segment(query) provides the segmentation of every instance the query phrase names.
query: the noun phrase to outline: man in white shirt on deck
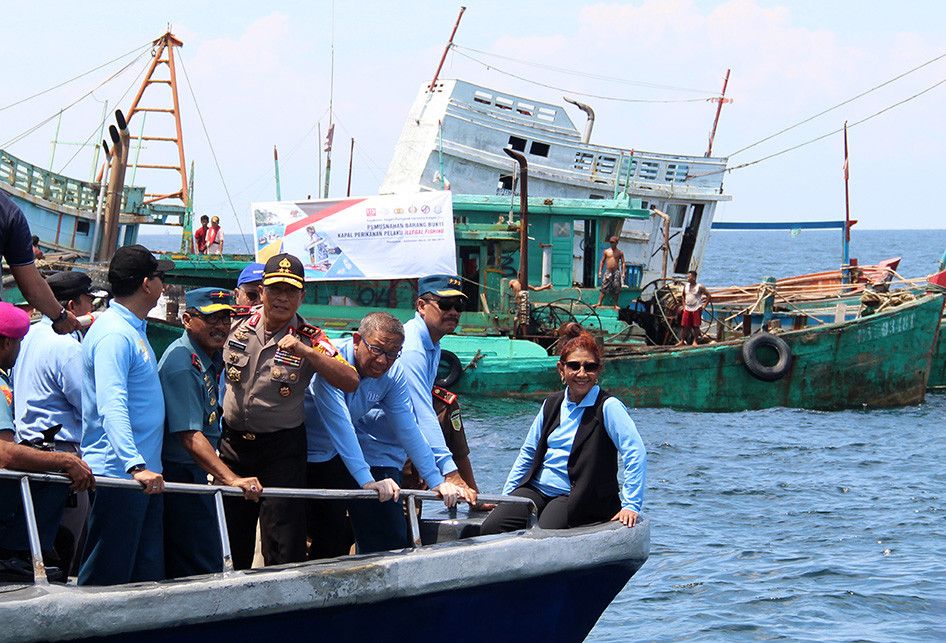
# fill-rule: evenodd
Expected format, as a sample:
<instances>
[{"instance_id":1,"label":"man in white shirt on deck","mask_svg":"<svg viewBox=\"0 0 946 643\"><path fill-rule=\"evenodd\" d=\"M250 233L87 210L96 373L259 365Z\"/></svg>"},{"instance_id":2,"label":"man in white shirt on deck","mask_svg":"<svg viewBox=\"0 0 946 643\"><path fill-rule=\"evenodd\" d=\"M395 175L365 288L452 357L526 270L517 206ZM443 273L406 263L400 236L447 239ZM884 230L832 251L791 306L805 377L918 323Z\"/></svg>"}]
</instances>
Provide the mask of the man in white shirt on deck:
<instances>
[{"instance_id":1,"label":"man in white shirt on deck","mask_svg":"<svg viewBox=\"0 0 946 643\"><path fill-rule=\"evenodd\" d=\"M711 295L703 285L697 282L697 271L690 270L687 276L687 283L683 286L684 306L681 321L681 337L678 346L689 343L696 347L701 334L700 329L703 311L711 299Z\"/></svg>"}]
</instances>

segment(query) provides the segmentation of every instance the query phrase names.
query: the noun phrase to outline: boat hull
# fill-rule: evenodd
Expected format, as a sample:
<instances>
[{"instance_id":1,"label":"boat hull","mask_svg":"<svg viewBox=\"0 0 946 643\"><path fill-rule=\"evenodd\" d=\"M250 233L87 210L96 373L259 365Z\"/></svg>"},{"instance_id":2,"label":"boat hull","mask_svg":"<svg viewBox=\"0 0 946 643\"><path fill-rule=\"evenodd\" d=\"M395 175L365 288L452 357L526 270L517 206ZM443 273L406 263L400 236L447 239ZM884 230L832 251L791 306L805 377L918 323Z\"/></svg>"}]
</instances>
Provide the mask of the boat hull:
<instances>
[{"instance_id":1,"label":"boat hull","mask_svg":"<svg viewBox=\"0 0 946 643\"><path fill-rule=\"evenodd\" d=\"M0 594L1 641L116 639L132 636L144 640L260 640L299 633L307 639L370 641L440 638L446 636L453 641L513 640L582 641L606 607L649 556L650 522L645 518L631 530L614 523L557 531L533 530L434 545L419 549L352 557L158 583L143 583L110 588L30 587Z\"/></svg>"},{"instance_id":2,"label":"boat hull","mask_svg":"<svg viewBox=\"0 0 946 643\"><path fill-rule=\"evenodd\" d=\"M931 296L883 313L853 321L779 334L793 351L793 365L783 378L770 383L751 376L741 356L742 341L683 348L654 348L638 354L607 358L601 384L631 407L669 407L685 410L726 412L775 407L792 407L819 410L889 407L922 403L936 350L940 371L946 358L936 343L943 305L943 297ZM544 396L560 388L554 357L511 361L481 359L476 368L466 370L451 390L460 393L531 397Z\"/></svg>"}]
</instances>

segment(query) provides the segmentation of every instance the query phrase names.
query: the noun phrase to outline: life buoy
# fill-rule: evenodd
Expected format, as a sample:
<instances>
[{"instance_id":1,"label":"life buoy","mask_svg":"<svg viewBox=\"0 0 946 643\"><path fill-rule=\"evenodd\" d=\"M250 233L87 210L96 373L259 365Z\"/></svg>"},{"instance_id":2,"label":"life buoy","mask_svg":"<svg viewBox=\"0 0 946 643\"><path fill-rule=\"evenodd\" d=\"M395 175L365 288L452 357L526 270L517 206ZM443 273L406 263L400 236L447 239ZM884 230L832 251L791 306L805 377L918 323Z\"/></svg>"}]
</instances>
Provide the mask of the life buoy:
<instances>
[{"instance_id":1,"label":"life buoy","mask_svg":"<svg viewBox=\"0 0 946 643\"><path fill-rule=\"evenodd\" d=\"M744 342L742 346L742 357L747 370L755 377L764 381L776 381L782 378L787 374L791 367L793 359L791 348L784 339L766 332L762 332L754 335ZM778 358L774 365L768 366L762 363L758 358L758 350L762 347L768 347L777 352Z\"/></svg>"},{"instance_id":2,"label":"life buoy","mask_svg":"<svg viewBox=\"0 0 946 643\"><path fill-rule=\"evenodd\" d=\"M449 388L458 381L463 371L459 358L453 352L446 350L442 350L440 360L438 367L438 377L434 382L438 387ZM439 375L445 372L444 376Z\"/></svg>"}]
</instances>

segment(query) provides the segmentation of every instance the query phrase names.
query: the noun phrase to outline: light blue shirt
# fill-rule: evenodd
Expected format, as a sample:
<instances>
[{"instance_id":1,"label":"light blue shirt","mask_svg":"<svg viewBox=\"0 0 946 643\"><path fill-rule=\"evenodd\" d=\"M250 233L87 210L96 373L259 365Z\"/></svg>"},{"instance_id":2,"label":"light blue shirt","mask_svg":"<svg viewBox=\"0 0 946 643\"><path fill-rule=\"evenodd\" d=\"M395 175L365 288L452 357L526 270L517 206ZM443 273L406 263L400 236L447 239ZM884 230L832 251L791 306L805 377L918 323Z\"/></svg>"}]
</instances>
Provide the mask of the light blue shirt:
<instances>
[{"instance_id":1,"label":"light blue shirt","mask_svg":"<svg viewBox=\"0 0 946 643\"><path fill-rule=\"evenodd\" d=\"M55 440L76 443L80 443L82 430L82 347L78 334L59 335L53 329L51 320L45 316L32 326L22 342L20 354L13 372L17 441L30 440L43 437L41 432L61 423L62 429L55 435Z\"/></svg>"},{"instance_id":2,"label":"light blue shirt","mask_svg":"<svg viewBox=\"0 0 946 643\"><path fill-rule=\"evenodd\" d=\"M553 497L570 494L571 488L567 467L568 460L582 416L586 408L595 405L600 388L595 385L579 403L570 402L566 393L560 409L560 425L551 432L544 461L535 474L530 484L543 494ZM646 472L646 451L640 436L624 405L615 396L604 401L603 408L604 428L616 446L623 466L622 507L639 513L643 503ZM544 404L533 422L503 488L503 493L508 495L523 483L532 466L544 423Z\"/></svg>"},{"instance_id":3,"label":"light blue shirt","mask_svg":"<svg viewBox=\"0 0 946 643\"><path fill-rule=\"evenodd\" d=\"M162 458L164 462L196 465L192 455L184 447L176 433L201 431L214 449L216 449L222 432L219 408L220 403L218 386L223 364L222 354L219 350L211 359L192 339L186 330L182 337L170 344L158 364L158 373L165 396L165 424L167 432L164 441Z\"/></svg>"},{"instance_id":4,"label":"light blue shirt","mask_svg":"<svg viewBox=\"0 0 946 643\"><path fill-rule=\"evenodd\" d=\"M445 442L439 420L433 408L432 393L441 356L441 346L433 342L426 324L418 312L415 317L404 325L405 337L401 356L398 361L405 375L416 422L434 455L438 469L445 475L458 469Z\"/></svg>"},{"instance_id":5,"label":"light blue shirt","mask_svg":"<svg viewBox=\"0 0 946 643\"><path fill-rule=\"evenodd\" d=\"M0 370L0 391L2 391L2 399L0 399L0 431L4 431L15 432L15 425L13 415L13 392L10 384L9 377L6 371Z\"/></svg>"},{"instance_id":6,"label":"light blue shirt","mask_svg":"<svg viewBox=\"0 0 946 643\"><path fill-rule=\"evenodd\" d=\"M146 323L121 304L113 301L109 309L96 319L83 341L82 435L81 454L95 474L128 478L127 470L142 464L149 470L158 473L162 471L161 456L165 415L165 407L154 353L146 337Z\"/></svg>"},{"instance_id":7,"label":"light blue shirt","mask_svg":"<svg viewBox=\"0 0 946 643\"><path fill-rule=\"evenodd\" d=\"M361 487L374 480L370 472L370 466L379 466L401 468L409 456L428 485L434 488L444 481L437 468L430 448L418 428L411 408L406 380L398 359L380 378L362 376L358 388L352 393L346 393L326 382L322 376L316 374L308 388L305 398L308 462L324 462L339 454L354 479ZM353 342L350 337L336 343L337 349L349 363L355 364Z\"/></svg>"}]
</instances>

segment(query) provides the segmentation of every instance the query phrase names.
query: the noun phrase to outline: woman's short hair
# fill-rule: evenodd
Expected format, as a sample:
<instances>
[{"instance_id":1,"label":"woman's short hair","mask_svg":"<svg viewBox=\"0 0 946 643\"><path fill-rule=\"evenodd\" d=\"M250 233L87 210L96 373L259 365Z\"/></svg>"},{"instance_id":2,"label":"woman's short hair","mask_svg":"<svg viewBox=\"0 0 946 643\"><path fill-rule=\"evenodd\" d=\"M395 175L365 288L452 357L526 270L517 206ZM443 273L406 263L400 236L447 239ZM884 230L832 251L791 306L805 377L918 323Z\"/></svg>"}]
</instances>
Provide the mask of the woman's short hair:
<instances>
[{"instance_id":1,"label":"woman's short hair","mask_svg":"<svg viewBox=\"0 0 946 643\"><path fill-rule=\"evenodd\" d=\"M587 351L593 355L598 362L602 362L602 353L600 348L593 335L584 329L581 325L576 322L568 322L561 327L558 332L560 350L559 348L560 361L565 361L568 355L576 350L582 349Z\"/></svg>"}]
</instances>

